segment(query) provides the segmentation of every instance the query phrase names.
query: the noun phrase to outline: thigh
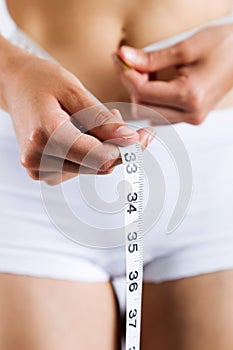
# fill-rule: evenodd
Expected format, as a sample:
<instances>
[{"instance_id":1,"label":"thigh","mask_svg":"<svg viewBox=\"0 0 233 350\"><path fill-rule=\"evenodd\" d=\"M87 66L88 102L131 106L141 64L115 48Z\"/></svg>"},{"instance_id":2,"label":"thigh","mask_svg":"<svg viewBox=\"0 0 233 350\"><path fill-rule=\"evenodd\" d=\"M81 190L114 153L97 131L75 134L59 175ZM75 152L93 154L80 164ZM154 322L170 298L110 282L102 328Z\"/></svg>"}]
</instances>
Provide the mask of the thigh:
<instances>
[{"instance_id":1,"label":"thigh","mask_svg":"<svg viewBox=\"0 0 233 350\"><path fill-rule=\"evenodd\" d=\"M0 350L64 350L91 350L95 349L108 350L118 350L119 346L118 319L116 302L111 284L106 282L93 283L65 281L7 274L0 274Z\"/></svg>"},{"instance_id":2,"label":"thigh","mask_svg":"<svg viewBox=\"0 0 233 350\"><path fill-rule=\"evenodd\" d=\"M145 283L144 290L142 328L142 350L204 350L208 349L215 350L228 350L233 349L233 305L232 301L233 289L233 270L219 272L160 284L149 283Z\"/></svg>"}]
</instances>

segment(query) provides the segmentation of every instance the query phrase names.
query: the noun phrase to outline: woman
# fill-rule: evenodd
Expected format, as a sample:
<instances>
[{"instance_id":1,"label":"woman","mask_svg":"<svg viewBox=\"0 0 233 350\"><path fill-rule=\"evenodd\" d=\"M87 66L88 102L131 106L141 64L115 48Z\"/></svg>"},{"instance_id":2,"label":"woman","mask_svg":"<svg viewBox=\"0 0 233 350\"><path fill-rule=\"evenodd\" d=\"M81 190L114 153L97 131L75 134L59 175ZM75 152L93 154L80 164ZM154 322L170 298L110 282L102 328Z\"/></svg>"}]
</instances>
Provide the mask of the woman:
<instances>
[{"instance_id":1,"label":"woman","mask_svg":"<svg viewBox=\"0 0 233 350\"><path fill-rule=\"evenodd\" d=\"M83 85L103 102L132 100L153 107L172 122L188 122L178 124L177 129L188 151L192 164L195 188L189 212L175 235L166 237L158 227L153 227L145 238L145 275L142 332L142 349L193 349L200 350L208 348L225 350L232 347L231 295L233 287L231 279L233 263L231 252L233 245L231 216L232 190L228 185L233 174L229 158L232 153L232 111L233 103L230 93L232 86L232 26L215 27L212 32L201 34L195 42L185 41L192 49L191 55L184 45L161 52L162 60L157 52L149 55L125 46L139 48L225 16L233 10L231 1L183 3L179 1L109 2L102 1L94 2L66 1L8 0L7 5L14 22L46 51L41 50L17 28L7 38L24 49L17 48L4 38L0 37L1 65L0 84L1 88L0 105L10 115L1 114L1 197L0 216L2 229L0 235L0 339L1 349L86 349L119 349L119 315L111 281L124 274L124 248L116 248L105 251L79 246L63 237L50 222L43 209L38 185L29 179L18 162L17 146L10 122L11 117L19 147L21 163L33 179L38 179L41 154L49 135L80 109L95 105ZM97 106L96 119L89 125L81 124L91 130L90 135L81 135L78 143L74 145L64 164L63 181L77 175L80 170L85 174L96 173L96 169L103 174L111 172L119 155L115 144L125 145L140 140L144 148L152 140L146 128L137 131L123 128L124 122L116 111L109 113ZM55 170L60 160L59 154L48 155L48 168L43 169L41 176L49 185L61 182ZM84 168L79 166L85 155L97 146L102 148ZM69 143L78 129L71 125L68 134L58 140L58 146ZM224 103L224 110L211 113L204 123L200 123L217 102ZM122 69L114 55L115 68L111 57L115 52L131 69ZM101 177L102 184L113 183L116 169L110 177ZM79 211L88 211L82 198L78 196ZM193 93L202 86L203 97L207 91L208 101ZM27 53L25 49L49 59L44 60ZM98 213L94 223L108 219ZM155 155L160 152L151 142L151 149ZM62 66L48 61L51 57L57 60ZM157 81L151 81L152 75L158 71ZM184 93L175 95L180 85ZM211 97L213 86L218 93ZM209 74L202 78L207 66ZM113 140L110 145L100 141ZM173 66L177 69L172 71L166 67ZM198 77L206 84L198 84ZM208 51L202 50L208 44ZM167 176L172 180L170 171ZM188 123L201 125L196 127Z\"/></svg>"}]
</instances>

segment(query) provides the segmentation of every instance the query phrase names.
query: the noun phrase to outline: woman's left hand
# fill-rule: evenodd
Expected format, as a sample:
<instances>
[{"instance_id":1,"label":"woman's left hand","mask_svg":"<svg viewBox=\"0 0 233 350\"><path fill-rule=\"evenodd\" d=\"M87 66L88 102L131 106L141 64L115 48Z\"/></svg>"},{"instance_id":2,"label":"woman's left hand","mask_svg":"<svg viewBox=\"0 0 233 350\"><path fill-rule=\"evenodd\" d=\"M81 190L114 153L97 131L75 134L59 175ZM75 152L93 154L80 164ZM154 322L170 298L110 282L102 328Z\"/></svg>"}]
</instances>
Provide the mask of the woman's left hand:
<instances>
[{"instance_id":1,"label":"woman's left hand","mask_svg":"<svg viewBox=\"0 0 233 350\"><path fill-rule=\"evenodd\" d=\"M186 40L168 48L147 53L142 50L133 48L126 46L122 46L113 57L122 81L130 93L132 102L150 107L159 113L172 123L181 122L185 122L193 124L200 124L208 113L224 96L233 86L233 24L227 25L215 26L204 29ZM173 76L167 81L160 80L158 73L168 68L173 68ZM117 56L128 65L120 64ZM152 120L152 124L156 124L156 122Z\"/></svg>"}]
</instances>

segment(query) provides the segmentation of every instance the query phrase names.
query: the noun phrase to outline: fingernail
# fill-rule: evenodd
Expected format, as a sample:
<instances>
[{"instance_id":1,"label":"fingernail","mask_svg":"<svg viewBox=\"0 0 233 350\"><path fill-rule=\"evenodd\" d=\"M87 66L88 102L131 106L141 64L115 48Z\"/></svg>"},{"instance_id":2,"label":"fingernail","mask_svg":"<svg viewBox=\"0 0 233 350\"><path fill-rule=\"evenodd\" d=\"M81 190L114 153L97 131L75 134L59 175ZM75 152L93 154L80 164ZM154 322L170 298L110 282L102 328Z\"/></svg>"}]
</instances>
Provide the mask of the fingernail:
<instances>
[{"instance_id":1,"label":"fingernail","mask_svg":"<svg viewBox=\"0 0 233 350\"><path fill-rule=\"evenodd\" d=\"M123 70L127 70L132 69L132 67L122 60L120 56L114 55L112 57L114 63L117 63Z\"/></svg>"},{"instance_id":2,"label":"fingernail","mask_svg":"<svg viewBox=\"0 0 233 350\"><path fill-rule=\"evenodd\" d=\"M115 132L116 136L119 137L126 139L135 138L136 135L137 137L137 133L133 130L126 126L120 126Z\"/></svg>"},{"instance_id":3,"label":"fingernail","mask_svg":"<svg viewBox=\"0 0 233 350\"><path fill-rule=\"evenodd\" d=\"M148 131L149 135L148 136L147 142L148 140L148 144L152 142L154 140L156 133L154 129L150 128Z\"/></svg>"},{"instance_id":4,"label":"fingernail","mask_svg":"<svg viewBox=\"0 0 233 350\"><path fill-rule=\"evenodd\" d=\"M121 48L122 52L127 60L131 62L136 63L137 59L137 55L135 50L132 48L127 47L123 47Z\"/></svg>"}]
</instances>

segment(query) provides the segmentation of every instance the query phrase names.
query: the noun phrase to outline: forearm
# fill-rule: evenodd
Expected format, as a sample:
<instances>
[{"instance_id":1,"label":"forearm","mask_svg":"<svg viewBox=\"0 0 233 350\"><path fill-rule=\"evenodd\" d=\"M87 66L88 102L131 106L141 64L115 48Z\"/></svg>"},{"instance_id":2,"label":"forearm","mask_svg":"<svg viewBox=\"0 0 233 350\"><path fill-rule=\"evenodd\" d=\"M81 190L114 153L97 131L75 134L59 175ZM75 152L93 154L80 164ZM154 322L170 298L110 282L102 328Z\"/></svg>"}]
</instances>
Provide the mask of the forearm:
<instances>
[{"instance_id":1,"label":"forearm","mask_svg":"<svg viewBox=\"0 0 233 350\"><path fill-rule=\"evenodd\" d=\"M4 109L4 110L8 111L8 107L7 94L6 92L8 84L10 84L16 70L20 67L19 63L19 59L28 53L25 52L21 49L13 45L7 40L2 36L0 34L0 108Z\"/></svg>"}]
</instances>

